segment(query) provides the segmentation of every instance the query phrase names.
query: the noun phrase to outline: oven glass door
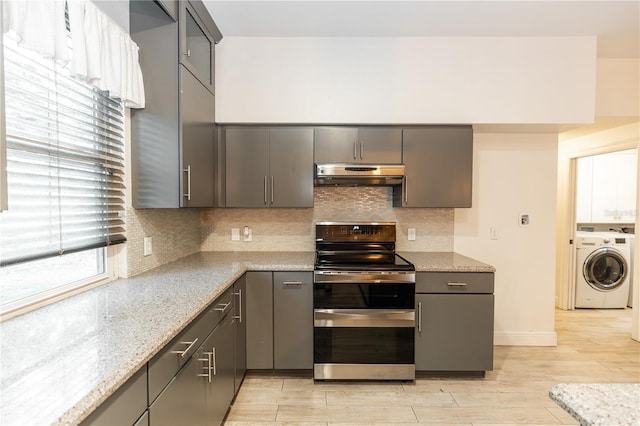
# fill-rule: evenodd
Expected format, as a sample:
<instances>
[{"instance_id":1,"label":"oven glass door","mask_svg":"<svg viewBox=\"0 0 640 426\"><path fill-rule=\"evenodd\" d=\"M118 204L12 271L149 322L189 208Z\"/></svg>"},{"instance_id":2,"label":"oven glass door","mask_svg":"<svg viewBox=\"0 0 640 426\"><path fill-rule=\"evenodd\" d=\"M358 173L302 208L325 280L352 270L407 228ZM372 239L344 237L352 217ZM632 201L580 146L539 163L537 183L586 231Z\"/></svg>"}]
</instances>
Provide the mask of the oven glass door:
<instances>
[{"instance_id":1,"label":"oven glass door","mask_svg":"<svg viewBox=\"0 0 640 426\"><path fill-rule=\"evenodd\" d=\"M414 364L414 327L314 327L314 364Z\"/></svg>"},{"instance_id":2,"label":"oven glass door","mask_svg":"<svg viewBox=\"0 0 640 426\"><path fill-rule=\"evenodd\" d=\"M339 283L314 283L314 309L415 309L415 284L403 283Z\"/></svg>"}]
</instances>

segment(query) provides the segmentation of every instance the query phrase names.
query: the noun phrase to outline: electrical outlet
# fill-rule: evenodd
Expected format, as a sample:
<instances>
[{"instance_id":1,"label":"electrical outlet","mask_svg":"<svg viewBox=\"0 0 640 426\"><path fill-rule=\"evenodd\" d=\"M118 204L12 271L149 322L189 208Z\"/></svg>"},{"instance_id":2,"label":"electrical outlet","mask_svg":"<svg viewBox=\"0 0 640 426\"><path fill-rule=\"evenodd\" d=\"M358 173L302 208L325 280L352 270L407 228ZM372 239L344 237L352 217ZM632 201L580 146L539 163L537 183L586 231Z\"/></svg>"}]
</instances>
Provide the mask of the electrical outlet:
<instances>
[{"instance_id":1,"label":"electrical outlet","mask_svg":"<svg viewBox=\"0 0 640 426\"><path fill-rule=\"evenodd\" d=\"M529 226L531 222L530 215L528 214L520 214L519 217L519 224L521 227L525 227Z\"/></svg>"},{"instance_id":2,"label":"electrical outlet","mask_svg":"<svg viewBox=\"0 0 640 426\"><path fill-rule=\"evenodd\" d=\"M143 255L146 256L150 256L152 253L152 238L153 237L149 236L148 237L144 237L143 242Z\"/></svg>"},{"instance_id":3,"label":"electrical outlet","mask_svg":"<svg viewBox=\"0 0 640 426\"><path fill-rule=\"evenodd\" d=\"M416 239L416 228L408 228L408 240L411 241L415 241Z\"/></svg>"}]
</instances>

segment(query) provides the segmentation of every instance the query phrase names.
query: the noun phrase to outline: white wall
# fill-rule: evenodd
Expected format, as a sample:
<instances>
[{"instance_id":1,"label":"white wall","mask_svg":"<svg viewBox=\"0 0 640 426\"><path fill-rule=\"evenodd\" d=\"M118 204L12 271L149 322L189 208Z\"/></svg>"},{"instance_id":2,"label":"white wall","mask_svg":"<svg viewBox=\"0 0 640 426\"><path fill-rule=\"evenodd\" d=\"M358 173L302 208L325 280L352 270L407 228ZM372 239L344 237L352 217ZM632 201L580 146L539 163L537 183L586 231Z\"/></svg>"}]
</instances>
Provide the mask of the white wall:
<instances>
[{"instance_id":1,"label":"white wall","mask_svg":"<svg viewBox=\"0 0 640 426\"><path fill-rule=\"evenodd\" d=\"M487 134L475 133L474 138L474 164L473 207L469 209L455 209L454 251L481 260L494 266L497 271L495 275L495 344L500 345L556 345L556 334L554 329L556 198L557 134ZM522 213L530 214L531 224L527 227L519 227L518 215ZM498 240L490 240L490 227L497 228Z\"/></svg>"},{"instance_id":2,"label":"white wall","mask_svg":"<svg viewBox=\"0 0 640 426\"><path fill-rule=\"evenodd\" d=\"M598 58L597 63L596 100L596 116L601 117L640 117L640 59L634 58Z\"/></svg>"},{"instance_id":3,"label":"white wall","mask_svg":"<svg viewBox=\"0 0 640 426\"><path fill-rule=\"evenodd\" d=\"M496 37L424 38L279 38L225 37L216 49L216 122L327 123L590 123L595 116L596 41L594 37L500 38Z\"/></svg>"}]
</instances>

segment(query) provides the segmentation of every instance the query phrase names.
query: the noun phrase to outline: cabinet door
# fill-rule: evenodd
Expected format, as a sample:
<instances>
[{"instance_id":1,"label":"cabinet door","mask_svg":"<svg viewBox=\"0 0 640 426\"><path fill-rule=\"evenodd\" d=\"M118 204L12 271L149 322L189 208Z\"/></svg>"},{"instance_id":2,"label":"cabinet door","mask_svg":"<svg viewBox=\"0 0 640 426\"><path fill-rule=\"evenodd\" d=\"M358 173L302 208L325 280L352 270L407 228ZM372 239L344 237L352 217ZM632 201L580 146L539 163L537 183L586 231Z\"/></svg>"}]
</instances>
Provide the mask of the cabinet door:
<instances>
[{"instance_id":1,"label":"cabinet door","mask_svg":"<svg viewBox=\"0 0 640 426\"><path fill-rule=\"evenodd\" d=\"M314 160L316 164L333 163L352 163L357 161L358 157L358 149L357 142L358 132L357 128L335 127L320 127L314 129Z\"/></svg>"},{"instance_id":2,"label":"cabinet door","mask_svg":"<svg viewBox=\"0 0 640 426\"><path fill-rule=\"evenodd\" d=\"M187 362L170 383L149 407L149 426L173 426L177 425L190 426L200 426L206 424L206 401L205 396L206 376L207 371L202 346L191 359Z\"/></svg>"},{"instance_id":3,"label":"cabinet door","mask_svg":"<svg viewBox=\"0 0 640 426\"><path fill-rule=\"evenodd\" d=\"M370 128L360 128L358 131L358 162L374 164L402 164L402 128L396 128L372 127Z\"/></svg>"},{"instance_id":4,"label":"cabinet door","mask_svg":"<svg viewBox=\"0 0 640 426\"><path fill-rule=\"evenodd\" d=\"M292 128L270 128L270 207L313 207L313 128Z\"/></svg>"},{"instance_id":5,"label":"cabinet door","mask_svg":"<svg viewBox=\"0 0 640 426\"><path fill-rule=\"evenodd\" d=\"M403 161L405 165L405 181L402 188L394 188L394 206L411 207L451 208L456 207L471 207L472 189L472 174L473 136L471 126L431 126L423 128L403 129Z\"/></svg>"},{"instance_id":6,"label":"cabinet door","mask_svg":"<svg viewBox=\"0 0 640 426\"><path fill-rule=\"evenodd\" d=\"M313 365L313 298L312 273L304 272L274 272L274 369L311 369Z\"/></svg>"},{"instance_id":7,"label":"cabinet door","mask_svg":"<svg viewBox=\"0 0 640 426\"><path fill-rule=\"evenodd\" d=\"M234 336L233 315L227 315L203 345L203 358L209 358L207 373L209 376L205 378L206 388L206 423L202 424L213 425L221 425L234 394L234 348L233 350Z\"/></svg>"},{"instance_id":8,"label":"cabinet door","mask_svg":"<svg viewBox=\"0 0 640 426\"><path fill-rule=\"evenodd\" d=\"M226 207L266 207L268 203L269 151L269 128L227 128L225 134L226 184Z\"/></svg>"},{"instance_id":9,"label":"cabinet door","mask_svg":"<svg viewBox=\"0 0 640 426\"><path fill-rule=\"evenodd\" d=\"M130 2L130 25L131 37L139 45L140 64L144 77L144 82L146 105L144 109L131 109L131 147L132 203L135 208L176 208L182 205L181 179L182 171L179 151L180 126L179 117L179 68L176 63L178 52L178 24L162 6L152 1L137 0ZM167 2L169 9L178 3Z\"/></svg>"},{"instance_id":10,"label":"cabinet door","mask_svg":"<svg viewBox=\"0 0 640 426\"><path fill-rule=\"evenodd\" d=\"M415 346L416 354L416 370L429 371L484 371L493 369L493 348L494 296L490 294L416 294L417 317Z\"/></svg>"},{"instance_id":11,"label":"cabinet door","mask_svg":"<svg viewBox=\"0 0 640 426\"><path fill-rule=\"evenodd\" d=\"M82 426L98 426L102 425L107 426L119 424L122 425L130 425L135 423L146 410L147 402L147 370L146 365L136 373L111 396L81 423Z\"/></svg>"},{"instance_id":12,"label":"cabinet door","mask_svg":"<svg viewBox=\"0 0 640 426\"><path fill-rule=\"evenodd\" d=\"M214 207L215 148L214 96L200 84L196 78L185 68L180 67L180 105L182 126L181 127L183 178L181 207Z\"/></svg>"},{"instance_id":13,"label":"cabinet door","mask_svg":"<svg viewBox=\"0 0 640 426\"><path fill-rule=\"evenodd\" d=\"M247 272L246 277L247 291L245 315L246 316L247 364L247 369L268 369L270 370L274 368L273 357L273 284L271 272Z\"/></svg>"},{"instance_id":14,"label":"cabinet door","mask_svg":"<svg viewBox=\"0 0 640 426\"><path fill-rule=\"evenodd\" d=\"M246 310L247 294L246 275L244 275L234 283L234 351L234 356L235 360L234 365L234 395L238 392L247 368L247 350L246 331L247 327Z\"/></svg>"},{"instance_id":15,"label":"cabinet door","mask_svg":"<svg viewBox=\"0 0 640 426\"><path fill-rule=\"evenodd\" d=\"M215 44L214 39L197 13L188 1L180 1L180 63L190 70L205 87L212 93L214 93L214 48Z\"/></svg>"}]
</instances>

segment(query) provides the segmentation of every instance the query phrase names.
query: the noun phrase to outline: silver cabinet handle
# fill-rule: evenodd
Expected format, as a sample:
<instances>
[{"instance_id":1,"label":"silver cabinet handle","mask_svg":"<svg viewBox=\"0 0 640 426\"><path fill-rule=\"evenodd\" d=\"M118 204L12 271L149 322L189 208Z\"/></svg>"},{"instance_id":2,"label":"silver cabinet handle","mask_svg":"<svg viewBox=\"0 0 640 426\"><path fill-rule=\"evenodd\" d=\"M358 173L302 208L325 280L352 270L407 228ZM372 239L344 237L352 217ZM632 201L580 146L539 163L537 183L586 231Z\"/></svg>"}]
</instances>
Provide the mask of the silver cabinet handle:
<instances>
[{"instance_id":1,"label":"silver cabinet handle","mask_svg":"<svg viewBox=\"0 0 640 426\"><path fill-rule=\"evenodd\" d=\"M408 179L406 175L404 176L403 177L403 182L404 200L405 204L407 204L408 200Z\"/></svg>"},{"instance_id":2,"label":"silver cabinet handle","mask_svg":"<svg viewBox=\"0 0 640 426\"><path fill-rule=\"evenodd\" d=\"M288 289L297 289L301 288L303 283L299 281L287 281L283 282L283 288Z\"/></svg>"},{"instance_id":3,"label":"silver cabinet handle","mask_svg":"<svg viewBox=\"0 0 640 426\"><path fill-rule=\"evenodd\" d=\"M465 287L469 284L462 282L448 282L447 285L451 287Z\"/></svg>"},{"instance_id":4,"label":"silver cabinet handle","mask_svg":"<svg viewBox=\"0 0 640 426\"><path fill-rule=\"evenodd\" d=\"M238 319L241 324L242 322L242 289L239 289L237 293L234 293L235 296L238 296L239 300L239 304L238 305L239 309L238 311L239 315L234 317L234 319Z\"/></svg>"},{"instance_id":5,"label":"silver cabinet handle","mask_svg":"<svg viewBox=\"0 0 640 426\"><path fill-rule=\"evenodd\" d=\"M212 360L212 364L213 374L214 376L217 375L216 364L216 348L214 347L213 346L211 354Z\"/></svg>"},{"instance_id":6,"label":"silver cabinet handle","mask_svg":"<svg viewBox=\"0 0 640 426\"><path fill-rule=\"evenodd\" d=\"M359 141L360 149L360 158L362 161L363 157L363 147L364 143L361 141Z\"/></svg>"},{"instance_id":7,"label":"silver cabinet handle","mask_svg":"<svg viewBox=\"0 0 640 426\"><path fill-rule=\"evenodd\" d=\"M418 332L421 333L422 331L422 303L420 302L418 302Z\"/></svg>"},{"instance_id":8,"label":"silver cabinet handle","mask_svg":"<svg viewBox=\"0 0 640 426\"><path fill-rule=\"evenodd\" d=\"M219 304L217 305L222 307L220 307L214 308L214 311L216 311L224 313L226 310L231 304L231 302L229 302L225 304Z\"/></svg>"},{"instance_id":9,"label":"silver cabinet handle","mask_svg":"<svg viewBox=\"0 0 640 426\"><path fill-rule=\"evenodd\" d=\"M191 167L189 164L186 169L183 170L183 172L187 173L187 192L183 195L185 196L189 202L191 199Z\"/></svg>"},{"instance_id":10,"label":"silver cabinet handle","mask_svg":"<svg viewBox=\"0 0 640 426\"><path fill-rule=\"evenodd\" d=\"M275 203L274 202L274 176L271 176L271 204Z\"/></svg>"},{"instance_id":11,"label":"silver cabinet handle","mask_svg":"<svg viewBox=\"0 0 640 426\"><path fill-rule=\"evenodd\" d=\"M208 363L207 364L203 369L206 370L206 374L197 374L198 377L205 377L207 378L209 383L211 383L212 379L211 375L212 365L211 353L209 352L205 352L204 355L207 355L207 358L200 358L197 360Z\"/></svg>"},{"instance_id":12,"label":"silver cabinet handle","mask_svg":"<svg viewBox=\"0 0 640 426\"><path fill-rule=\"evenodd\" d=\"M356 160L357 158L357 140L354 140L353 145L353 159Z\"/></svg>"},{"instance_id":13,"label":"silver cabinet handle","mask_svg":"<svg viewBox=\"0 0 640 426\"><path fill-rule=\"evenodd\" d=\"M191 342L180 342L180 344L184 344L188 345L186 349L183 351L172 351L169 353L178 354L179 354L181 358L184 358L189 351L195 344L198 340L198 338L196 338Z\"/></svg>"},{"instance_id":14,"label":"silver cabinet handle","mask_svg":"<svg viewBox=\"0 0 640 426\"><path fill-rule=\"evenodd\" d=\"M264 204L266 204L268 203L267 194L267 176L264 176L263 181L264 186L263 190L264 194Z\"/></svg>"}]
</instances>

